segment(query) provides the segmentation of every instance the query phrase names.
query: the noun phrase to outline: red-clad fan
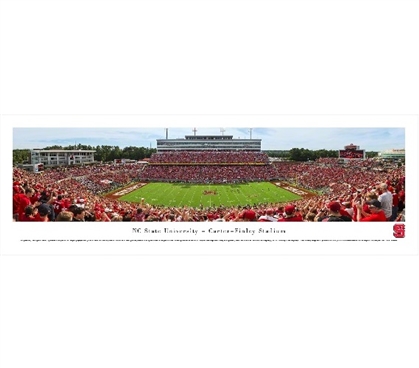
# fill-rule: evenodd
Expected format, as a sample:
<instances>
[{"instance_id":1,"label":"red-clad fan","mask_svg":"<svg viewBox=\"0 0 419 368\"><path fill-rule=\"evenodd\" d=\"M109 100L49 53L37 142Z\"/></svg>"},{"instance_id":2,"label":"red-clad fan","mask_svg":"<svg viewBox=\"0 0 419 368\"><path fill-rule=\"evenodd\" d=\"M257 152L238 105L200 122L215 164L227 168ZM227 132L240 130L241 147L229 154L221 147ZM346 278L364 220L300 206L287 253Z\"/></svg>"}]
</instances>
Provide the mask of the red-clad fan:
<instances>
[{"instance_id":1,"label":"red-clad fan","mask_svg":"<svg viewBox=\"0 0 419 368\"><path fill-rule=\"evenodd\" d=\"M288 205L286 206L285 207L285 215L284 217L279 219L278 221L281 222L302 222L303 220L303 218L301 214L297 214L296 211L296 206L294 205Z\"/></svg>"},{"instance_id":2,"label":"red-clad fan","mask_svg":"<svg viewBox=\"0 0 419 368\"><path fill-rule=\"evenodd\" d=\"M403 210L404 209L405 199L405 191L403 186L402 189L398 192L399 200L399 211Z\"/></svg>"},{"instance_id":3,"label":"red-clad fan","mask_svg":"<svg viewBox=\"0 0 419 368\"><path fill-rule=\"evenodd\" d=\"M325 212L321 212L319 216L317 216L317 221L320 222L340 222L342 221L349 222L353 221L351 217L346 215L346 211L342 210L342 206L339 202L333 201L335 202L331 202L327 205L328 209L327 213Z\"/></svg>"},{"instance_id":4,"label":"red-clad fan","mask_svg":"<svg viewBox=\"0 0 419 368\"><path fill-rule=\"evenodd\" d=\"M366 215L364 214L366 213L362 214L361 204L358 204L358 212L357 221L364 222L383 222L387 221L387 219L385 213L381 208L381 202L377 200L371 200L373 201L367 202L371 212L371 214L367 216L361 218L361 215Z\"/></svg>"},{"instance_id":5,"label":"red-clad fan","mask_svg":"<svg viewBox=\"0 0 419 368\"><path fill-rule=\"evenodd\" d=\"M29 222L36 221L35 213L37 213L37 210L35 210L34 206L30 205L28 205L25 210L25 211L24 215L20 218L20 221L25 222Z\"/></svg>"},{"instance_id":6,"label":"red-clad fan","mask_svg":"<svg viewBox=\"0 0 419 368\"><path fill-rule=\"evenodd\" d=\"M362 206L361 217L365 217L367 215L371 214L371 212L369 206L367 202L378 199L377 193L373 192L367 192L365 195L365 200L361 200L361 199L362 198L357 196L354 200L353 211L353 215L352 217L353 221L357 221L358 215L358 204L362 202Z\"/></svg>"},{"instance_id":7,"label":"red-clad fan","mask_svg":"<svg viewBox=\"0 0 419 368\"><path fill-rule=\"evenodd\" d=\"M76 204L81 207L84 207L86 202L85 198L81 197L78 197L76 201Z\"/></svg>"},{"instance_id":8,"label":"red-clad fan","mask_svg":"<svg viewBox=\"0 0 419 368\"><path fill-rule=\"evenodd\" d=\"M63 209L61 210L68 210L68 209L71 205L71 200L69 196L65 193L63 195L62 201L63 205Z\"/></svg>"},{"instance_id":9,"label":"red-clad fan","mask_svg":"<svg viewBox=\"0 0 419 368\"><path fill-rule=\"evenodd\" d=\"M14 185L13 188L13 217L17 220L19 216L19 207L20 201L22 197L25 197L25 195L22 191L21 187L18 185Z\"/></svg>"},{"instance_id":10,"label":"red-clad fan","mask_svg":"<svg viewBox=\"0 0 419 368\"><path fill-rule=\"evenodd\" d=\"M243 221L247 222L251 222L256 221L256 212L252 209L246 209L248 210L244 210L241 214L240 217Z\"/></svg>"},{"instance_id":11,"label":"red-clad fan","mask_svg":"<svg viewBox=\"0 0 419 368\"><path fill-rule=\"evenodd\" d=\"M140 222L144 222L144 219L145 215L142 209L143 208L138 208L135 213L135 214L132 219L132 221Z\"/></svg>"},{"instance_id":12,"label":"red-clad fan","mask_svg":"<svg viewBox=\"0 0 419 368\"><path fill-rule=\"evenodd\" d=\"M19 206L19 211L18 209L19 217L19 221L25 214L25 210L27 206L31 205L31 200L30 200L34 193L34 189L30 188L26 188L25 190L25 194L24 195L20 197Z\"/></svg>"},{"instance_id":13,"label":"red-clad fan","mask_svg":"<svg viewBox=\"0 0 419 368\"><path fill-rule=\"evenodd\" d=\"M58 196L52 204L54 209L55 214L56 216L61 212L67 207L65 207L62 195L58 195Z\"/></svg>"},{"instance_id":14,"label":"red-clad fan","mask_svg":"<svg viewBox=\"0 0 419 368\"><path fill-rule=\"evenodd\" d=\"M40 201L42 197L42 193L46 193L38 191L40 190L34 189L34 193L33 194L30 198L31 204L34 205L35 205L35 203Z\"/></svg>"}]
</instances>

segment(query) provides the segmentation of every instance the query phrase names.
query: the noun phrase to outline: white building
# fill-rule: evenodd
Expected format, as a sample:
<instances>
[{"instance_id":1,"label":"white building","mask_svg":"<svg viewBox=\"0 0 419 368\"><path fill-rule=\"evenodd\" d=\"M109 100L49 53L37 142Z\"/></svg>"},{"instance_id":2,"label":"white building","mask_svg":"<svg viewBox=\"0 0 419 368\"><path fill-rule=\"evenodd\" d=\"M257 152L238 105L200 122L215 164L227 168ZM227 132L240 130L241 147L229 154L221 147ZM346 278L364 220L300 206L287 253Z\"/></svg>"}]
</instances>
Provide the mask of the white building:
<instances>
[{"instance_id":1,"label":"white building","mask_svg":"<svg viewBox=\"0 0 419 368\"><path fill-rule=\"evenodd\" d=\"M396 160L404 160L405 158L405 149L389 149L391 150L386 150L379 153L379 157L383 159Z\"/></svg>"},{"instance_id":2,"label":"white building","mask_svg":"<svg viewBox=\"0 0 419 368\"><path fill-rule=\"evenodd\" d=\"M90 164L94 162L94 156L95 150L47 150L35 149L31 151L31 164L41 163L48 167L68 165L75 165Z\"/></svg>"}]
</instances>

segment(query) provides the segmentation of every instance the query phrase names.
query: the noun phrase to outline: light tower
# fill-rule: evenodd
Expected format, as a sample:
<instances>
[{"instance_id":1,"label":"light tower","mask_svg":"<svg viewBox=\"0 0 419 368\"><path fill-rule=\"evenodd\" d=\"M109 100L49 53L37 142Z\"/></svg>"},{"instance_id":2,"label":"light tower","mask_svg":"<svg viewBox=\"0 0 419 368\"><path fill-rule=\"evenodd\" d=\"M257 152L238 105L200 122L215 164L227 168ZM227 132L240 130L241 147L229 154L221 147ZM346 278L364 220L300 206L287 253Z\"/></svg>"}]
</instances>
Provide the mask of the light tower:
<instances>
[{"instance_id":1,"label":"light tower","mask_svg":"<svg viewBox=\"0 0 419 368\"><path fill-rule=\"evenodd\" d=\"M192 128L194 129L192 130L194 134L195 137L196 135L197 129L196 128Z\"/></svg>"},{"instance_id":2,"label":"light tower","mask_svg":"<svg viewBox=\"0 0 419 368\"><path fill-rule=\"evenodd\" d=\"M249 131L250 135L250 139L252 139L252 128L250 128Z\"/></svg>"},{"instance_id":3,"label":"light tower","mask_svg":"<svg viewBox=\"0 0 419 368\"><path fill-rule=\"evenodd\" d=\"M224 128L220 128L220 133L221 131L222 135L224 135L225 129Z\"/></svg>"}]
</instances>

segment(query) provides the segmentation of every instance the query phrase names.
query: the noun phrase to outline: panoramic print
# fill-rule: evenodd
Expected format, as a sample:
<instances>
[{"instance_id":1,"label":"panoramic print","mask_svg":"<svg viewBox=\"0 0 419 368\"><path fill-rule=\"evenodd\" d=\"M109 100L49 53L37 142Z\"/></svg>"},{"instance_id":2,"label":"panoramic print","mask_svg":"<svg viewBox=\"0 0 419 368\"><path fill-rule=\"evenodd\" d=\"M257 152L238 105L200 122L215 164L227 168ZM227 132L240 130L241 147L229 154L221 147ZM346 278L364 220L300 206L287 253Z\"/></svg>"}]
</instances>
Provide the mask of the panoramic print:
<instances>
[{"instance_id":1,"label":"panoramic print","mask_svg":"<svg viewBox=\"0 0 419 368\"><path fill-rule=\"evenodd\" d=\"M17 222L54 222L61 221L84 222L304 222L364 222L405 221L405 128L181 128L13 128L13 211L11 219Z\"/></svg>"}]
</instances>

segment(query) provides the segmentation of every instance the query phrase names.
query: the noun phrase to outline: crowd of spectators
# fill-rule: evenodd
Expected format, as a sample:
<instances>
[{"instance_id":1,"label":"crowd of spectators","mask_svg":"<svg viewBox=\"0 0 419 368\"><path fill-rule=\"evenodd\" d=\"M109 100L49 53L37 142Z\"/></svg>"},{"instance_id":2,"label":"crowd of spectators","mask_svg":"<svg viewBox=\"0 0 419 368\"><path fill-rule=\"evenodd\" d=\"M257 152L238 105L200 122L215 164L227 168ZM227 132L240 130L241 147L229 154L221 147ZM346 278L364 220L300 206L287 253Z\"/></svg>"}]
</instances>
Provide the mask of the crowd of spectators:
<instances>
[{"instance_id":1,"label":"crowd of spectators","mask_svg":"<svg viewBox=\"0 0 419 368\"><path fill-rule=\"evenodd\" d=\"M110 191L111 190L130 183L138 179L145 166L144 164L134 163L136 164L102 165L99 167L92 167L92 172L73 177L85 187L97 194Z\"/></svg>"},{"instance_id":2,"label":"crowd of spectators","mask_svg":"<svg viewBox=\"0 0 419 368\"><path fill-rule=\"evenodd\" d=\"M382 180L397 181L404 176L404 166L393 165L387 169L383 169L381 165L375 160L356 161L359 163L351 162L344 165L340 164L337 160L328 159L328 163L320 162L295 163L283 162L279 162L273 163L278 180L283 180L290 181L304 188L316 190L333 188L335 192L341 191L347 186L354 186L358 188L364 188L373 185Z\"/></svg>"},{"instance_id":3,"label":"crowd of spectators","mask_svg":"<svg viewBox=\"0 0 419 368\"><path fill-rule=\"evenodd\" d=\"M274 167L269 164L269 158L266 154L261 152L241 151L173 151L153 154L150 159L149 164L140 174L139 179L145 181L160 181L215 184L224 183L236 183L254 181L265 181L274 180L277 175Z\"/></svg>"},{"instance_id":4,"label":"crowd of spectators","mask_svg":"<svg viewBox=\"0 0 419 368\"><path fill-rule=\"evenodd\" d=\"M90 166L49 169L37 174L28 172L17 168L13 168L13 220L18 221L211 221L308 221L404 221L405 191L405 169L403 165L394 164L385 166L375 160L359 161L343 165L332 159L321 159L315 162L301 163L282 162L260 165L183 165L99 164ZM299 188L319 190L316 196L289 203L249 204L245 206L230 207L226 206L201 208L155 206L147 203L146 199L139 204L123 202L101 195L105 192L141 180L159 180L201 182L232 182L258 180L265 181L273 179L295 184Z\"/></svg>"},{"instance_id":5,"label":"crowd of spectators","mask_svg":"<svg viewBox=\"0 0 419 368\"><path fill-rule=\"evenodd\" d=\"M150 165L141 172L139 179L146 181L164 181L177 182L200 183L210 183L214 184L221 183L234 183L256 181L265 181L274 180L276 176L274 168L270 165L254 166L256 165L238 165L234 166L228 165L213 165L209 166L203 165L160 165L156 166Z\"/></svg>"},{"instance_id":6,"label":"crowd of spectators","mask_svg":"<svg viewBox=\"0 0 419 368\"><path fill-rule=\"evenodd\" d=\"M150 161L151 164L210 164L214 163L219 164L234 164L238 163L255 164L269 164L269 157L264 152L240 151L172 151L170 152L161 152L152 154Z\"/></svg>"}]
</instances>

